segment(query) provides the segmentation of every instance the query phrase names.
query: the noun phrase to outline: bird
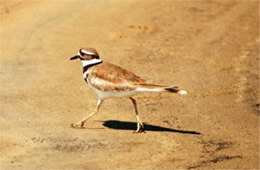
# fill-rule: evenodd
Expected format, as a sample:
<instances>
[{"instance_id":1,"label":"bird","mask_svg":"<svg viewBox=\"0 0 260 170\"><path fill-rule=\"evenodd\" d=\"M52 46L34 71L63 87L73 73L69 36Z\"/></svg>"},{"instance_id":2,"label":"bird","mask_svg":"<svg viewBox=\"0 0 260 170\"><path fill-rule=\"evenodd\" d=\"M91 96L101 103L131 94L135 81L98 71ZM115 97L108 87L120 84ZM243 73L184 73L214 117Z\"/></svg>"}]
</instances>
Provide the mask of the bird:
<instances>
[{"instance_id":1,"label":"bird","mask_svg":"<svg viewBox=\"0 0 260 170\"><path fill-rule=\"evenodd\" d=\"M149 83L144 79L138 76L132 72L125 69L121 67L102 60L99 55L96 49L88 47L83 47L85 48L80 48L76 56L70 58L70 60L81 60L83 67L83 77L85 81L88 85L98 96L97 104L95 110L79 121L71 125L71 127L76 128L83 128L86 121L93 116L98 113L101 106L105 99L119 97L128 97L134 105L135 114L137 122L137 128L135 132L139 133L144 131L144 124L140 119L137 107L137 101L131 96L144 92L165 92L183 94L187 94L187 90L182 90L175 86L170 86L166 85Z\"/></svg>"}]
</instances>

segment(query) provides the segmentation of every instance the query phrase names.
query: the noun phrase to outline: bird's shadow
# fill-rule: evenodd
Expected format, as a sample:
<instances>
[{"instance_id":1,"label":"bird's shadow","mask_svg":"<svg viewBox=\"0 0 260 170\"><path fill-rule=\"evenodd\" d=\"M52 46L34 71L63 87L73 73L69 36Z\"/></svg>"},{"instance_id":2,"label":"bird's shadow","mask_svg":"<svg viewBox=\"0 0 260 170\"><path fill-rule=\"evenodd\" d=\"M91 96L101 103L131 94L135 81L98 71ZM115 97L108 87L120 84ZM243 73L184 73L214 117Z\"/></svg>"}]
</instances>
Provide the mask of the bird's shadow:
<instances>
[{"instance_id":1,"label":"bird's shadow","mask_svg":"<svg viewBox=\"0 0 260 170\"><path fill-rule=\"evenodd\" d=\"M118 120L108 120L103 122L103 126L113 129L128 130L136 130L137 126L137 123L135 122L117 121ZM145 123L144 124L144 131L149 131L166 132L170 132L186 134L198 135L201 134L200 132L184 130L181 130L169 128L153 125L152 125Z\"/></svg>"}]
</instances>

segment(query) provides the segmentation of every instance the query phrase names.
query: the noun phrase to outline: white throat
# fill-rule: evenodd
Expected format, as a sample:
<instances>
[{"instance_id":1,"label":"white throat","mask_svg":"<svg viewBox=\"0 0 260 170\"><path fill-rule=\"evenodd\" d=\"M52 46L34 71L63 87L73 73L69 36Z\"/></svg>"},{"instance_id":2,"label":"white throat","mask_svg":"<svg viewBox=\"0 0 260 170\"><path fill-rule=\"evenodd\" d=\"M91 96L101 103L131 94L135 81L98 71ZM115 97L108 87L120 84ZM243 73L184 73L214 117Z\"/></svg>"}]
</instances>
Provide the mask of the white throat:
<instances>
[{"instance_id":1,"label":"white throat","mask_svg":"<svg viewBox=\"0 0 260 170\"><path fill-rule=\"evenodd\" d=\"M91 60L81 60L83 65L83 67L88 66L99 63L103 62L102 61L101 59L97 59L95 58Z\"/></svg>"}]
</instances>

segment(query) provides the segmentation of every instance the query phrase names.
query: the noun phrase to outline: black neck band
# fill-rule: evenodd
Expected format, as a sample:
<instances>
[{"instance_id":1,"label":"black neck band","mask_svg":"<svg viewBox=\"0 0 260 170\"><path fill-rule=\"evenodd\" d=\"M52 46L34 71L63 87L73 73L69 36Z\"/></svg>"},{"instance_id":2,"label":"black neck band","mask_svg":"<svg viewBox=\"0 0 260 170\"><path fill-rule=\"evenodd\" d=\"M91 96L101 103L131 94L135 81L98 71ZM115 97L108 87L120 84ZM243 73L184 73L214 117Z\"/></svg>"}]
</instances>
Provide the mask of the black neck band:
<instances>
[{"instance_id":1,"label":"black neck band","mask_svg":"<svg viewBox=\"0 0 260 170\"><path fill-rule=\"evenodd\" d=\"M103 63L103 61L99 61L101 62L91 64L89 65L84 66L83 69L83 75L88 69L89 68L95 65Z\"/></svg>"}]
</instances>

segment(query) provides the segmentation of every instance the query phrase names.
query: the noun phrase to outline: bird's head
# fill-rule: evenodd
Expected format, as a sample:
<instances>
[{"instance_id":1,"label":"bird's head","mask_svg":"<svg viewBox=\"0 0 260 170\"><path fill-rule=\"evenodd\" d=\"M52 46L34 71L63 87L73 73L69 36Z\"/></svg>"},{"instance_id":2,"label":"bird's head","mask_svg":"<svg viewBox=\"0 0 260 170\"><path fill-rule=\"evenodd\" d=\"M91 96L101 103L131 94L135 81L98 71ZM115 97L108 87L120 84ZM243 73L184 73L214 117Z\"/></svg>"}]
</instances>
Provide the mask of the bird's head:
<instances>
[{"instance_id":1,"label":"bird's head","mask_svg":"<svg viewBox=\"0 0 260 170\"><path fill-rule=\"evenodd\" d=\"M70 58L70 60L74 60L77 59L82 60L86 60L99 59L99 55L95 49L93 48L82 48L77 52L79 53L75 56Z\"/></svg>"},{"instance_id":2,"label":"bird's head","mask_svg":"<svg viewBox=\"0 0 260 170\"><path fill-rule=\"evenodd\" d=\"M76 56L70 58L70 60L75 60L77 59L82 61L83 65L84 66L88 65L102 62L102 61L99 57L99 55L95 49L93 48L81 48L78 52Z\"/></svg>"}]
</instances>

